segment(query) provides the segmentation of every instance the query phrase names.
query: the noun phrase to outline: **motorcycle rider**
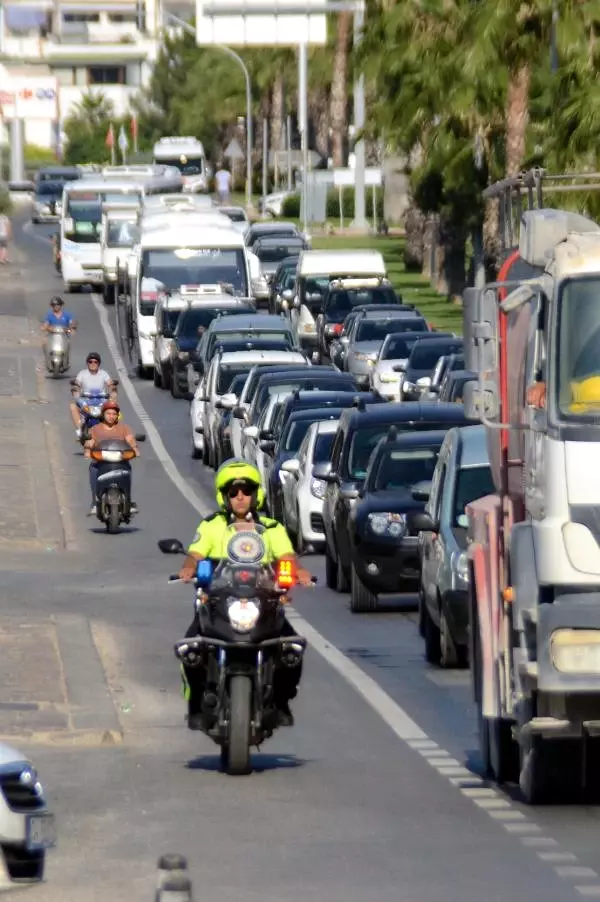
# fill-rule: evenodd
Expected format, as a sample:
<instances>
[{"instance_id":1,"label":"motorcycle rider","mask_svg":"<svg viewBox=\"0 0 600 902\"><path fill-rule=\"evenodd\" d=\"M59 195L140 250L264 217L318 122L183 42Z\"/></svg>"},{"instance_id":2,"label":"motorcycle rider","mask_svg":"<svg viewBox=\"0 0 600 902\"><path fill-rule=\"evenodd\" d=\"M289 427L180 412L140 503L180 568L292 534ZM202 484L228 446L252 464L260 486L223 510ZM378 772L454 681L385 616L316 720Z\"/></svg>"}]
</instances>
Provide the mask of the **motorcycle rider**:
<instances>
[{"instance_id":1,"label":"motorcycle rider","mask_svg":"<svg viewBox=\"0 0 600 902\"><path fill-rule=\"evenodd\" d=\"M75 384L72 390L73 399L70 405L71 416L75 429L77 440L81 435L81 422L80 403L81 394L86 394L106 392L111 400L117 400L116 388L109 374L104 370L100 369L101 363L100 353L90 352L86 359L87 368L80 371L74 380Z\"/></svg>"},{"instance_id":2,"label":"motorcycle rider","mask_svg":"<svg viewBox=\"0 0 600 902\"><path fill-rule=\"evenodd\" d=\"M64 300L59 296L53 296L48 304L50 308L40 327L42 331L47 333L53 328L59 327L65 329L69 335L72 332L76 331L77 325L76 321L72 313L64 309ZM45 356L47 352L47 341L44 337L42 348Z\"/></svg>"},{"instance_id":3,"label":"motorcycle rider","mask_svg":"<svg viewBox=\"0 0 600 902\"><path fill-rule=\"evenodd\" d=\"M256 523L266 527L261 535L266 547L265 563L273 563L279 560L296 559L293 547L284 526L258 513L265 497L259 470L243 460L233 458L222 464L215 477L215 489L219 510L201 521L188 549L188 554L177 576L186 582L194 580L198 562L206 558L219 559L227 556L227 544L235 532L255 529ZM288 702L295 697L302 672L302 663L296 668L277 669L274 684L275 703L278 711L280 726L292 726L294 722ZM202 718L200 707L206 677L203 667L190 668L182 665L185 698L188 702L188 728L201 730ZM311 573L298 567L297 576L300 585L312 586ZM200 634L200 624L197 614L185 636L190 637ZM286 618L283 636L297 635Z\"/></svg>"},{"instance_id":4,"label":"motorcycle rider","mask_svg":"<svg viewBox=\"0 0 600 902\"><path fill-rule=\"evenodd\" d=\"M103 441L109 440L126 441L139 458L139 451L133 431L130 426L123 422L119 422L120 408L117 402L113 400L107 400L102 407L102 422L93 427L90 431L90 438L85 442L84 456L89 459L91 455L91 450ZM89 471L90 486L92 499L89 516L97 515L97 507L98 465L96 461L91 460ZM139 512L137 506L132 500L130 506L132 514Z\"/></svg>"}]
</instances>

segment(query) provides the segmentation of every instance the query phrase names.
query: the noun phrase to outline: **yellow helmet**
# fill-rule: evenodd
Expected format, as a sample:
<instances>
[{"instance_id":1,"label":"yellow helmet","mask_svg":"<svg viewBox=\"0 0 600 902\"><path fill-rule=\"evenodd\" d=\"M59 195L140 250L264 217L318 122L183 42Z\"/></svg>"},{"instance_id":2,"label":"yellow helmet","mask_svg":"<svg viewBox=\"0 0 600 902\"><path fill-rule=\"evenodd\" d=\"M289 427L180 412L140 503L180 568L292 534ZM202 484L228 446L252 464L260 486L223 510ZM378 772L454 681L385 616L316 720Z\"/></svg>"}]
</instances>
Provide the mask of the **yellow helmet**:
<instances>
[{"instance_id":1,"label":"yellow helmet","mask_svg":"<svg viewBox=\"0 0 600 902\"><path fill-rule=\"evenodd\" d=\"M233 458L224 462L218 470L215 479L215 487L217 503L221 509L228 509L228 501L225 495L225 491L228 485L235 481L242 480L256 485L256 508L261 508L265 500L265 493L261 483L260 473L256 467L241 459Z\"/></svg>"},{"instance_id":2,"label":"yellow helmet","mask_svg":"<svg viewBox=\"0 0 600 902\"><path fill-rule=\"evenodd\" d=\"M571 382L572 402L569 407L570 412L584 412L591 406L600 406L600 375L595 375L579 381L575 381Z\"/></svg>"}]
</instances>

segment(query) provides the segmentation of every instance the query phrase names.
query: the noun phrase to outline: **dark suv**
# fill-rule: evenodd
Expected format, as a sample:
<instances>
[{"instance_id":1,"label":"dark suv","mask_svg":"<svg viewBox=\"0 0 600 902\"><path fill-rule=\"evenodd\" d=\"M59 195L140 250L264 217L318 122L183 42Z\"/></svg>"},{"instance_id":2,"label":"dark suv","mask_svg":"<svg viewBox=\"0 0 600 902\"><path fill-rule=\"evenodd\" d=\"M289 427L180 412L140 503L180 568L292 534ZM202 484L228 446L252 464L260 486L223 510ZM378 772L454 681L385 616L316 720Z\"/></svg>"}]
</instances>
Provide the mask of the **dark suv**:
<instances>
[{"instance_id":1,"label":"dark suv","mask_svg":"<svg viewBox=\"0 0 600 902\"><path fill-rule=\"evenodd\" d=\"M325 538L326 578L327 586L341 592L348 591L351 571L351 553L348 527L351 510L355 504L364 481L371 454L381 438L387 435L390 426L395 425L399 434L406 431L450 429L455 426L472 424L459 405L436 403L391 403L361 405L342 413L338 430L331 454L331 461L314 467L313 476L327 483L323 507Z\"/></svg>"}]
</instances>

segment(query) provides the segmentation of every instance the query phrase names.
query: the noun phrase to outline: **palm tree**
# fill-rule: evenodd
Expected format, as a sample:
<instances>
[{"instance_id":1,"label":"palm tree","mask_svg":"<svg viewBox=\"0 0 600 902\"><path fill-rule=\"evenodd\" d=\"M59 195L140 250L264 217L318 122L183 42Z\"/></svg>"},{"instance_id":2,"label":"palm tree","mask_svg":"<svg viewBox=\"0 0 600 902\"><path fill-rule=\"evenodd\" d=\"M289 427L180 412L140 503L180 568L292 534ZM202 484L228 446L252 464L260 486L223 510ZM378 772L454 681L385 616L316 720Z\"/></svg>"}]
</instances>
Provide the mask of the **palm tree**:
<instances>
[{"instance_id":1,"label":"palm tree","mask_svg":"<svg viewBox=\"0 0 600 902\"><path fill-rule=\"evenodd\" d=\"M333 61L330 107L330 117L332 132L332 149L333 165L337 167L343 166L345 161L348 129L348 69L352 15L348 12L342 12L337 15L336 37Z\"/></svg>"}]
</instances>

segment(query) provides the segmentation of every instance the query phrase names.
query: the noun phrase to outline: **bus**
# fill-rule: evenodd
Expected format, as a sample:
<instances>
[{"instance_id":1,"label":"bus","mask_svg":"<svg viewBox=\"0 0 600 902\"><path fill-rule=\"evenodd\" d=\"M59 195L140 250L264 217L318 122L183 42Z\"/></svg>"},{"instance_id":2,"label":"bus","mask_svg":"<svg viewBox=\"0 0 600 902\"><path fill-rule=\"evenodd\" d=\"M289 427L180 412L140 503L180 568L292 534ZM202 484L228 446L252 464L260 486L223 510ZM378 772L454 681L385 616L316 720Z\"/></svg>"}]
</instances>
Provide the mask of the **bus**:
<instances>
[{"instance_id":1,"label":"bus","mask_svg":"<svg viewBox=\"0 0 600 902\"><path fill-rule=\"evenodd\" d=\"M131 203L135 207L139 207L142 197L149 194L172 193L182 190L183 182L180 174L164 167L145 167L147 172L141 173L139 166L135 172L124 171L135 167L120 167L121 173L110 173L106 167L106 177L91 174L64 186L59 237L61 253L61 271L65 292L78 291L86 284L91 285L94 290L102 290L103 282L101 239L103 205Z\"/></svg>"},{"instance_id":2,"label":"bus","mask_svg":"<svg viewBox=\"0 0 600 902\"><path fill-rule=\"evenodd\" d=\"M209 179L205 153L203 145L197 138L189 136L185 137L163 137L154 145L153 154L153 159L156 164L160 164L177 167L184 179L184 191L189 193L206 192L209 187L208 183Z\"/></svg>"}]
</instances>

